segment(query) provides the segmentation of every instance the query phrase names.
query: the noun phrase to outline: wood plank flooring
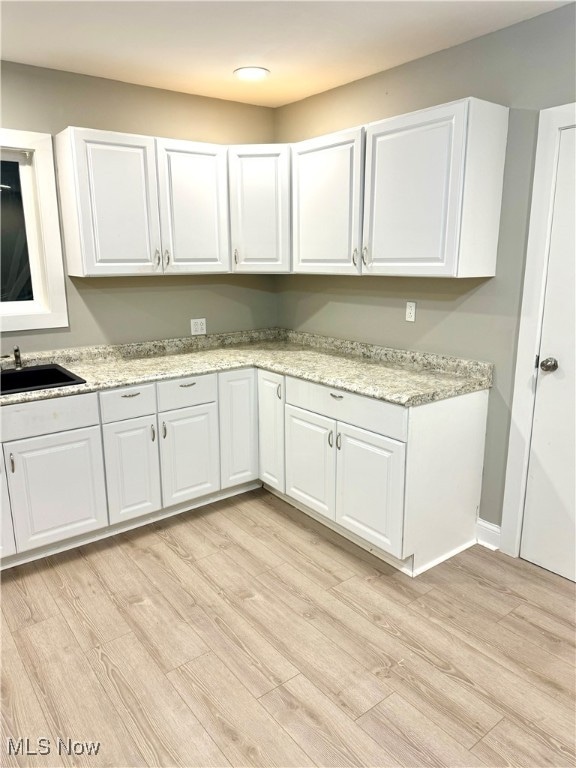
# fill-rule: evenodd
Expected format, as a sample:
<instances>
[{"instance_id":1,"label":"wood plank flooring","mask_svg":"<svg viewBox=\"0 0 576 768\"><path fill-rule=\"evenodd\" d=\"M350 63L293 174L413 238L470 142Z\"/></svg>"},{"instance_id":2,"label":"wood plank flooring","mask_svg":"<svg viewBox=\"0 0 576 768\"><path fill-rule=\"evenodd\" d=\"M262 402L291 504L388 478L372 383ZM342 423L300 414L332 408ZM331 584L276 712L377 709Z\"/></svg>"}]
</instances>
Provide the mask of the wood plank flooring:
<instances>
[{"instance_id":1,"label":"wood plank flooring","mask_svg":"<svg viewBox=\"0 0 576 768\"><path fill-rule=\"evenodd\" d=\"M535 566L477 546L413 580L394 570L261 489L104 541L5 572L2 577L2 732L0 766L83 766L215 766L365 766L369 768L400 766L575 768L576 586ZM85 742L101 742L89 755ZM9 748L21 739L19 753Z\"/></svg>"}]
</instances>

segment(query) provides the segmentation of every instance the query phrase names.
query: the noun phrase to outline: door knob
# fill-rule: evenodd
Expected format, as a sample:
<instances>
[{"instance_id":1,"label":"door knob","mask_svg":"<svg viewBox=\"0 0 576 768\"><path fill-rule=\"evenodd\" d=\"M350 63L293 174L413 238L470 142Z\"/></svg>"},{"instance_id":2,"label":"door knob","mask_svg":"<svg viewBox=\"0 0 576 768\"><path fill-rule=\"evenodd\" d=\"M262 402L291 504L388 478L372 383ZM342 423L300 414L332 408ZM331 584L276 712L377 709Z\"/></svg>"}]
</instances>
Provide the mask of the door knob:
<instances>
[{"instance_id":1,"label":"door knob","mask_svg":"<svg viewBox=\"0 0 576 768\"><path fill-rule=\"evenodd\" d=\"M540 363L540 367L542 371L548 372L552 372L558 369L558 360L552 357L550 357L545 359Z\"/></svg>"}]
</instances>

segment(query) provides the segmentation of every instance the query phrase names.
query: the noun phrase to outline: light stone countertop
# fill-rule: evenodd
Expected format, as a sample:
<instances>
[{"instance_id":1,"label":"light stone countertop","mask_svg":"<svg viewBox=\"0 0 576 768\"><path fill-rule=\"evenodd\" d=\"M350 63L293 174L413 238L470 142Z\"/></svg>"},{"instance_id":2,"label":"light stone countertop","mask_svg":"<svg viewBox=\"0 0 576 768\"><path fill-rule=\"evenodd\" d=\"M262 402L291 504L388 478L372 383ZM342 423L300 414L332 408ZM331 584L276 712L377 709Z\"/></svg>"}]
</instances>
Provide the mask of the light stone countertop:
<instances>
[{"instance_id":1,"label":"light stone countertop","mask_svg":"<svg viewBox=\"0 0 576 768\"><path fill-rule=\"evenodd\" d=\"M22 355L24 366L55 361L86 380L86 384L5 395L0 396L0 406L99 391L117 387L254 366L274 372L299 378L408 407L444 399L491 387L493 364L390 348L277 329L267 329L262 331L244 332L106 347L88 347ZM13 367L13 361L2 360L2 368Z\"/></svg>"}]
</instances>

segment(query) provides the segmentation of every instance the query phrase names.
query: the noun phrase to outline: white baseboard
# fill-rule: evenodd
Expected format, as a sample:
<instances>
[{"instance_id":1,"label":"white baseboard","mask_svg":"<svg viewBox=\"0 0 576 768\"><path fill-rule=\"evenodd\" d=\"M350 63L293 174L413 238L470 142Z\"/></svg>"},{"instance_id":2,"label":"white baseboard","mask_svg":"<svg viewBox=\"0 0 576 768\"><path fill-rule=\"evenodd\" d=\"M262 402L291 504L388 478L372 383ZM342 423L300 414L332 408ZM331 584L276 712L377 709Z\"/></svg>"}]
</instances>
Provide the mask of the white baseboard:
<instances>
[{"instance_id":1,"label":"white baseboard","mask_svg":"<svg viewBox=\"0 0 576 768\"><path fill-rule=\"evenodd\" d=\"M494 551L500 549L501 527L497 525L481 519L478 519L476 528L477 542L482 545Z\"/></svg>"}]
</instances>

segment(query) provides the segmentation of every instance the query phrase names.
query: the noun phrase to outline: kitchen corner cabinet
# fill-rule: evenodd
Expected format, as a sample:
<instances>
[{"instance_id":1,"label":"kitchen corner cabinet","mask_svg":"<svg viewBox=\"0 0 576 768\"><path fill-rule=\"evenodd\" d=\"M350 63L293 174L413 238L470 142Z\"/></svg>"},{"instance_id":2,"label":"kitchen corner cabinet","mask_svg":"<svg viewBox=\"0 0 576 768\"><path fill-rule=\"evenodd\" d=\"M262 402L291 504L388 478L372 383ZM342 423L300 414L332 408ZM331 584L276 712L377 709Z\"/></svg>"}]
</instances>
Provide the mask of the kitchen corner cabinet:
<instances>
[{"instance_id":1,"label":"kitchen corner cabinet","mask_svg":"<svg viewBox=\"0 0 576 768\"><path fill-rule=\"evenodd\" d=\"M346 274L358 274L360 269L360 242L363 166L363 128L357 128L297 143L292 145L293 191L293 271L303 273Z\"/></svg>"},{"instance_id":2,"label":"kitchen corner cabinet","mask_svg":"<svg viewBox=\"0 0 576 768\"><path fill-rule=\"evenodd\" d=\"M362 250L362 272L369 275L388 275L458 277L478 277L495 275L508 119L508 108L473 98L463 100L368 124L366 131L366 161Z\"/></svg>"},{"instance_id":3,"label":"kitchen corner cabinet","mask_svg":"<svg viewBox=\"0 0 576 768\"><path fill-rule=\"evenodd\" d=\"M228 488L258 479L258 417L257 382L256 369L250 368L225 372L218 374L218 391L221 459L221 489Z\"/></svg>"},{"instance_id":4,"label":"kitchen corner cabinet","mask_svg":"<svg viewBox=\"0 0 576 768\"><path fill-rule=\"evenodd\" d=\"M285 419L284 415L285 397L285 380L283 375L260 369L258 373L258 426L259 448L259 478L270 487L282 493L285 491Z\"/></svg>"},{"instance_id":5,"label":"kitchen corner cabinet","mask_svg":"<svg viewBox=\"0 0 576 768\"><path fill-rule=\"evenodd\" d=\"M56 136L56 160L68 273L74 276L100 276L222 272L229 271L228 202L226 162L226 148L208 144L155 139L151 137L79 128L69 128Z\"/></svg>"},{"instance_id":6,"label":"kitchen corner cabinet","mask_svg":"<svg viewBox=\"0 0 576 768\"><path fill-rule=\"evenodd\" d=\"M0 515L1 519L0 538L0 558L11 556L16 552L9 494L5 471L3 456L0 456L0 472L1 494L1 500Z\"/></svg>"},{"instance_id":7,"label":"kitchen corner cabinet","mask_svg":"<svg viewBox=\"0 0 576 768\"><path fill-rule=\"evenodd\" d=\"M290 271L290 146L281 144L230 146L228 151L230 194L231 246L233 254L233 271L240 273L286 273Z\"/></svg>"}]
</instances>

